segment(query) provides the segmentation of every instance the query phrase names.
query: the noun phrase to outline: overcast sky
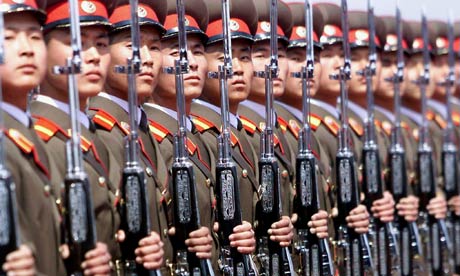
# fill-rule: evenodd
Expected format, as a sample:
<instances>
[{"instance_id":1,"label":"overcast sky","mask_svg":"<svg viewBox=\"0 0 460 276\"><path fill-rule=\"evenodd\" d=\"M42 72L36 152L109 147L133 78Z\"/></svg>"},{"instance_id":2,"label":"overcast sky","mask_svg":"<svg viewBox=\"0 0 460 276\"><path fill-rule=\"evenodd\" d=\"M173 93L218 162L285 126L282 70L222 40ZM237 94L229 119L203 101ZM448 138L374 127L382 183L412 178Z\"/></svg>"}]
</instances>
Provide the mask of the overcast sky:
<instances>
[{"instance_id":1,"label":"overcast sky","mask_svg":"<svg viewBox=\"0 0 460 276\"><path fill-rule=\"evenodd\" d=\"M422 5L425 5L427 13L427 17L430 19L448 19L450 9L452 12L454 21L460 21L460 0L399 0L399 4L401 9L402 15L404 19L412 19L419 20L421 16L421 9ZM395 11L396 0L373 0L376 15L393 15ZM348 0L349 10L365 10L367 7L367 0ZM340 0L312 0L312 3L327 2L340 4ZM285 0L285 2L303 2L303 0Z\"/></svg>"}]
</instances>

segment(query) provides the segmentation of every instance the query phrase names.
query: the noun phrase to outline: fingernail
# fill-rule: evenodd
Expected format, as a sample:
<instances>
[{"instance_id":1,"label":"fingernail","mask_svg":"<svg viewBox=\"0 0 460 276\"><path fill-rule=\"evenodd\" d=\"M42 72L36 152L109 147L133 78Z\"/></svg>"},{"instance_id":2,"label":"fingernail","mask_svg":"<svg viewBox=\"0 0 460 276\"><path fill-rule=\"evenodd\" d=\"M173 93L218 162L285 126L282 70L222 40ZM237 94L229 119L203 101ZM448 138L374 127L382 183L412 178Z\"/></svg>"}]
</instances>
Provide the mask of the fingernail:
<instances>
[{"instance_id":1,"label":"fingernail","mask_svg":"<svg viewBox=\"0 0 460 276\"><path fill-rule=\"evenodd\" d=\"M84 269L87 267L87 263L85 262L84 261L81 265L81 268Z\"/></svg>"},{"instance_id":2,"label":"fingernail","mask_svg":"<svg viewBox=\"0 0 460 276\"><path fill-rule=\"evenodd\" d=\"M271 235L273 231L270 229L267 231L269 235Z\"/></svg>"}]
</instances>

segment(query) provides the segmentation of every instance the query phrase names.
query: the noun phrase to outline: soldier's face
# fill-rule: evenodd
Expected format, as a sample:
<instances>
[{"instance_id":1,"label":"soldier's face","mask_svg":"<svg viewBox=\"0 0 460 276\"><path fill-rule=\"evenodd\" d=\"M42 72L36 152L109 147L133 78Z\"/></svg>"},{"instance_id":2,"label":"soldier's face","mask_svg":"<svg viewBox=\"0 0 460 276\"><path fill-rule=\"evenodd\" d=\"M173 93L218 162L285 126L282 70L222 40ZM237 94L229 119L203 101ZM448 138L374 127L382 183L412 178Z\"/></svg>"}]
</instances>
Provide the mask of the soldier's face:
<instances>
[{"instance_id":1,"label":"soldier's face","mask_svg":"<svg viewBox=\"0 0 460 276\"><path fill-rule=\"evenodd\" d=\"M332 45L325 45L323 49L320 54L320 60L322 69L322 73L319 79L319 90L318 92L331 94L332 98L338 96L340 92L340 82L335 80L331 80L329 76L332 74L336 74L339 72L339 68L343 65L343 50L340 42Z\"/></svg>"},{"instance_id":2,"label":"soldier's face","mask_svg":"<svg viewBox=\"0 0 460 276\"><path fill-rule=\"evenodd\" d=\"M280 43L278 43L278 56L279 76L274 81L274 87L273 92L275 98L280 97L284 92L285 86L285 82L287 77L288 69L288 63L286 55L286 50L284 46ZM266 41L257 42L253 45L252 54L253 65L256 72L261 71L265 71L265 65L268 65L270 62L270 43L267 39ZM252 80L250 97L260 102L265 102L265 79L263 78L253 77Z\"/></svg>"},{"instance_id":3,"label":"soldier's face","mask_svg":"<svg viewBox=\"0 0 460 276\"><path fill-rule=\"evenodd\" d=\"M204 53L204 46L199 36L195 35L189 35L187 39L188 58L190 69L189 73L184 76L184 90L186 101L190 101L200 96L205 82L207 71L207 62ZM155 92L159 96L175 101L176 97L175 76L172 74L161 72L158 84ZM161 47L163 66L166 67L174 67L174 63L179 57L179 47L177 38L172 38L161 42Z\"/></svg>"},{"instance_id":4,"label":"soldier's face","mask_svg":"<svg viewBox=\"0 0 460 276\"><path fill-rule=\"evenodd\" d=\"M253 68L251 56L251 44L248 40L242 39L232 40L232 58L233 78L228 81L228 93L230 105L236 105L240 102L246 100L250 91L253 72ZM214 43L206 48L206 54L205 54L208 64L208 70L214 72L218 72L218 66L223 64L224 55L223 52L223 43ZM213 103L218 106L220 106L220 97L219 80L215 79L207 78L205 83L204 96Z\"/></svg>"},{"instance_id":5,"label":"soldier's face","mask_svg":"<svg viewBox=\"0 0 460 276\"><path fill-rule=\"evenodd\" d=\"M377 87L375 91L376 97L380 97L390 99L394 96L394 86L393 82L386 80L393 78L396 72L397 68L397 52L385 52L381 54L381 72L379 78L377 82Z\"/></svg>"},{"instance_id":6,"label":"soldier's face","mask_svg":"<svg viewBox=\"0 0 460 276\"><path fill-rule=\"evenodd\" d=\"M455 67L456 82L455 89L455 93L456 97L460 97L460 60L458 57L456 58Z\"/></svg>"},{"instance_id":7,"label":"soldier's face","mask_svg":"<svg viewBox=\"0 0 460 276\"><path fill-rule=\"evenodd\" d=\"M351 68L352 74L351 78L349 82L349 90L350 96L356 95L357 96L361 96L365 95L366 91L366 77L357 73L365 69L369 62L368 59L369 53L369 49L366 47L359 47L361 48L356 48L351 51ZM372 90L374 91L376 87L377 81L380 71L380 63L377 58L377 70L376 74L372 78Z\"/></svg>"},{"instance_id":8,"label":"soldier's face","mask_svg":"<svg viewBox=\"0 0 460 276\"><path fill-rule=\"evenodd\" d=\"M290 96L295 97L300 100L302 99L302 79L293 77L291 73L301 72L303 67L306 65L306 49L303 47L297 47L288 50L287 54L289 65L289 72L287 77L286 86L285 97ZM319 59L319 51L315 51L314 58L315 62L314 71L314 78L310 82L310 95L314 97L319 86L319 81L321 74L321 65Z\"/></svg>"},{"instance_id":9,"label":"soldier's face","mask_svg":"<svg viewBox=\"0 0 460 276\"><path fill-rule=\"evenodd\" d=\"M417 100L421 98L420 88L417 84L413 83L418 80L423 72L423 57L421 53L416 53L418 54L411 55L407 60L406 66L407 70L407 77L404 81L405 85L405 89L403 95L405 97ZM426 89L426 94L429 99L433 93L434 89L434 83L431 76L434 72L430 69L430 81Z\"/></svg>"},{"instance_id":10,"label":"soldier's face","mask_svg":"<svg viewBox=\"0 0 460 276\"><path fill-rule=\"evenodd\" d=\"M95 95L102 91L107 75L108 67L110 62L109 45L109 39L106 27L96 26L81 27L82 53L81 51L82 65L82 73L77 75L78 85L80 100L84 100ZM50 86L59 91L61 97L67 98L68 89L67 88L67 75L57 75L53 73L53 67L56 65L62 66L66 64L66 59L72 55L71 38L69 29L56 29L51 31L47 36L48 62L48 68L45 82L46 81Z\"/></svg>"},{"instance_id":11,"label":"soldier's face","mask_svg":"<svg viewBox=\"0 0 460 276\"><path fill-rule=\"evenodd\" d=\"M136 76L136 87L139 98L142 98L150 96L158 82L158 78L162 62L160 36L159 32L156 28L148 27L142 27L140 34L141 73ZM130 30L129 29L116 34L111 38L110 51L111 59L106 86L110 86L111 90L120 91L120 94L124 95L123 99L127 99L128 93L128 84L127 75L115 72L115 66L120 65L126 65L127 59L132 57L132 47Z\"/></svg>"},{"instance_id":12,"label":"soldier's face","mask_svg":"<svg viewBox=\"0 0 460 276\"><path fill-rule=\"evenodd\" d=\"M448 55L442 55L440 56L435 56L433 59L433 65L431 68L433 77L432 80L434 84L434 93L437 97L441 97L445 96L445 86L438 85L444 82L445 82L449 72L448 59Z\"/></svg>"},{"instance_id":13,"label":"soldier's face","mask_svg":"<svg viewBox=\"0 0 460 276\"><path fill-rule=\"evenodd\" d=\"M0 74L2 77L2 87L5 93L5 98L17 97L17 99L26 103L25 97L25 93L40 84L45 75L46 67L46 49L40 25L35 17L30 13L21 13L12 14L5 14L5 63L0 66Z\"/></svg>"}]
</instances>

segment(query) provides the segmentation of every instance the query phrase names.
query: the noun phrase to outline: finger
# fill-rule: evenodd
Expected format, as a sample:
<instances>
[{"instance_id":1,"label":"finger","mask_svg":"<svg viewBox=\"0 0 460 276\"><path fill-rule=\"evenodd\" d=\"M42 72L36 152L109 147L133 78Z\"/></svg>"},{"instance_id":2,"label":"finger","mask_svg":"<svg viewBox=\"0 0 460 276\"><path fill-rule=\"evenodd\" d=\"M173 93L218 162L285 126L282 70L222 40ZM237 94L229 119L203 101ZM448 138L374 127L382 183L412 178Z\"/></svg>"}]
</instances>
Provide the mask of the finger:
<instances>
[{"instance_id":1,"label":"finger","mask_svg":"<svg viewBox=\"0 0 460 276\"><path fill-rule=\"evenodd\" d=\"M274 229L269 229L268 232L269 235L286 235L290 233L292 233L292 228L286 227L282 228Z\"/></svg>"},{"instance_id":2,"label":"finger","mask_svg":"<svg viewBox=\"0 0 460 276\"><path fill-rule=\"evenodd\" d=\"M17 271L24 270L28 270L33 268L34 266L34 259L31 257L25 257L27 258L15 259L14 261L10 261L5 264L5 270L11 271L15 271L15 274Z\"/></svg>"},{"instance_id":3,"label":"finger","mask_svg":"<svg viewBox=\"0 0 460 276\"><path fill-rule=\"evenodd\" d=\"M137 259L140 259L141 262L139 263L153 262L157 262L161 260L163 258L164 254L163 250L161 250L159 251L154 253L148 254L150 255L145 255L141 257L137 257L136 260L137 262Z\"/></svg>"},{"instance_id":4,"label":"finger","mask_svg":"<svg viewBox=\"0 0 460 276\"><path fill-rule=\"evenodd\" d=\"M152 270L161 268L163 264L163 259L160 260L152 262L149 262L143 263L143 266L148 270Z\"/></svg>"},{"instance_id":5,"label":"finger","mask_svg":"<svg viewBox=\"0 0 460 276\"><path fill-rule=\"evenodd\" d=\"M30 268L32 269L26 269L12 272L15 274L9 273L11 272L7 273L7 276L11 275L18 276L29 276L36 275L36 272L34 268Z\"/></svg>"},{"instance_id":6,"label":"finger","mask_svg":"<svg viewBox=\"0 0 460 276\"><path fill-rule=\"evenodd\" d=\"M238 252L242 254L251 254L255 252L255 246L251 247L244 247L238 246L237 249Z\"/></svg>"},{"instance_id":7,"label":"finger","mask_svg":"<svg viewBox=\"0 0 460 276\"><path fill-rule=\"evenodd\" d=\"M210 245L212 242L211 238L207 236L203 236L205 237L195 238L187 239L185 242L185 244L189 247L191 247L201 245Z\"/></svg>"},{"instance_id":8,"label":"finger","mask_svg":"<svg viewBox=\"0 0 460 276\"><path fill-rule=\"evenodd\" d=\"M249 239L245 240L241 240L229 243L233 247L241 248L239 247L250 247L255 246L255 240L253 239Z\"/></svg>"},{"instance_id":9,"label":"finger","mask_svg":"<svg viewBox=\"0 0 460 276\"><path fill-rule=\"evenodd\" d=\"M197 258L202 259L210 259L212 255L210 254L212 253L206 252L197 252L196 254Z\"/></svg>"},{"instance_id":10,"label":"finger","mask_svg":"<svg viewBox=\"0 0 460 276\"><path fill-rule=\"evenodd\" d=\"M188 250L192 252L196 252L196 253L200 252L204 253L202 252L208 253L208 252L210 253L212 249L212 246L210 245L195 245L197 246L189 247L188 246Z\"/></svg>"},{"instance_id":11,"label":"finger","mask_svg":"<svg viewBox=\"0 0 460 276\"><path fill-rule=\"evenodd\" d=\"M152 245L140 247L135 250L135 254L138 256L142 257L147 255L156 253L162 251L162 246L159 245L161 244L152 244Z\"/></svg>"},{"instance_id":12,"label":"finger","mask_svg":"<svg viewBox=\"0 0 460 276\"><path fill-rule=\"evenodd\" d=\"M91 267L84 270L84 275L106 275L111 272L109 271L111 270L109 265L108 263L105 265L99 265L95 267Z\"/></svg>"},{"instance_id":13,"label":"finger","mask_svg":"<svg viewBox=\"0 0 460 276\"><path fill-rule=\"evenodd\" d=\"M233 233L235 233L244 232L252 230L252 226L248 223L247 222L243 222L243 224L237 225L237 226L233 228Z\"/></svg>"},{"instance_id":14,"label":"finger","mask_svg":"<svg viewBox=\"0 0 460 276\"><path fill-rule=\"evenodd\" d=\"M26 246L25 245L21 245L18 250L16 250L12 252L7 255L6 260L8 262L13 261L24 258L28 257L32 257L32 253L30 249Z\"/></svg>"},{"instance_id":15,"label":"finger","mask_svg":"<svg viewBox=\"0 0 460 276\"><path fill-rule=\"evenodd\" d=\"M189 238L199 238L205 236L206 236L210 233L209 229L205 227L201 227L200 229L194 231L189 234Z\"/></svg>"},{"instance_id":16,"label":"finger","mask_svg":"<svg viewBox=\"0 0 460 276\"><path fill-rule=\"evenodd\" d=\"M251 231L247 231L245 232L233 234L229 236L230 241L235 241L248 239L252 239L254 236L253 232Z\"/></svg>"},{"instance_id":17,"label":"finger","mask_svg":"<svg viewBox=\"0 0 460 276\"><path fill-rule=\"evenodd\" d=\"M308 223L308 226L311 227L317 227L327 225L327 219L320 219L316 220L313 220Z\"/></svg>"},{"instance_id":18,"label":"finger","mask_svg":"<svg viewBox=\"0 0 460 276\"><path fill-rule=\"evenodd\" d=\"M111 259L110 254L106 253L107 254L104 254L87 259L83 262L81 266L84 269L88 269L95 268L99 266L107 265L107 267L110 260Z\"/></svg>"}]
</instances>

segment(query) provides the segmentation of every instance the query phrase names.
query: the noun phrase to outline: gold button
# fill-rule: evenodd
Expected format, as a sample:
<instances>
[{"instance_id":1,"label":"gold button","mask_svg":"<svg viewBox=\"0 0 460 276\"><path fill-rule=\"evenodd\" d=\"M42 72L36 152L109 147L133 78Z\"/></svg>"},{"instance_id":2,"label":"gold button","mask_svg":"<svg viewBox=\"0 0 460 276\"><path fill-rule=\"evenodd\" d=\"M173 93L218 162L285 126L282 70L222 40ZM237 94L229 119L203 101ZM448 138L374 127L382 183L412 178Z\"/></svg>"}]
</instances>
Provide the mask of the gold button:
<instances>
[{"instance_id":1,"label":"gold button","mask_svg":"<svg viewBox=\"0 0 460 276\"><path fill-rule=\"evenodd\" d=\"M207 178L206 181L206 186L209 188L211 185L211 179Z\"/></svg>"},{"instance_id":2,"label":"gold button","mask_svg":"<svg viewBox=\"0 0 460 276\"><path fill-rule=\"evenodd\" d=\"M283 178L287 178L289 175L288 171L287 170L283 170L281 175L282 175Z\"/></svg>"},{"instance_id":3,"label":"gold button","mask_svg":"<svg viewBox=\"0 0 460 276\"><path fill-rule=\"evenodd\" d=\"M168 237L168 229L164 228L166 229L163 229L163 237L166 238Z\"/></svg>"},{"instance_id":4,"label":"gold button","mask_svg":"<svg viewBox=\"0 0 460 276\"><path fill-rule=\"evenodd\" d=\"M146 167L145 172L146 170L146 173L150 178L153 174L153 172L151 168L150 167Z\"/></svg>"},{"instance_id":5,"label":"gold button","mask_svg":"<svg viewBox=\"0 0 460 276\"><path fill-rule=\"evenodd\" d=\"M106 181L105 177L101 176L98 178L98 182L101 187L104 187L106 183Z\"/></svg>"},{"instance_id":6,"label":"gold button","mask_svg":"<svg viewBox=\"0 0 460 276\"><path fill-rule=\"evenodd\" d=\"M45 195L48 196L50 195L50 191L51 189L49 185L45 185L44 187Z\"/></svg>"},{"instance_id":7,"label":"gold button","mask_svg":"<svg viewBox=\"0 0 460 276\"><path fill-rule=\"evenodd\" d=\"M242 173L243 178L247 178L248 174L248 172L245 168L244 170L243 168Z\"/></svg>"}]
</instances>

